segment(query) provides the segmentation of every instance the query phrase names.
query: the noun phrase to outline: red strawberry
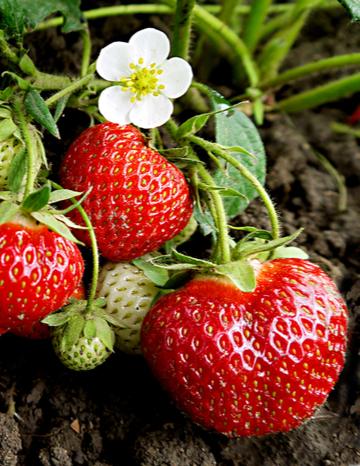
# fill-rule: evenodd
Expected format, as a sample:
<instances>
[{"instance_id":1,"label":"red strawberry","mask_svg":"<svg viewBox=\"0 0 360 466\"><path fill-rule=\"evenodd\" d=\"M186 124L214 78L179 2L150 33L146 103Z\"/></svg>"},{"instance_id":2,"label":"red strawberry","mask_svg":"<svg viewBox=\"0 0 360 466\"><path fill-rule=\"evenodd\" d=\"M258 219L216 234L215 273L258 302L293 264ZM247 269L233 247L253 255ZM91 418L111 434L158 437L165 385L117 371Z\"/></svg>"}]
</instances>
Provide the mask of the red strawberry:
<instances>
[{"instance_id":1,"label":"red strawberry","mask_svg":"<svg viewBox=\"0 0 360 466\"><path fill-rule=\"evenodd\" d=\"M80 251L74 243L49 230L43 225L37 225L30 220L24 224L8 222L0 225L0 327L10 329L23 325L27 327L64 305L77 287L83 275L84 265Z\"/></svg>"},{"instance_id":2,"label":"red strawberry","mask_svg":"<svg viewBox=\"0 0 360 466\"><path fill-rule=\"evenodd\" d=\"M289 431L308 419L325 400L332 389L343 366L346 343L347 313L346 307L333 282L319 267L302 259L277 259L263 264L258 273L256 290L252 293L242 292L225 280L214 277L199 277L192 280L183 288L160 299L145 318L142 330L142 346L144 354L153 371L181 408L200 424L230 436L247 436Z\"/></svg>"},{"instance_id":3,"label":"red strawberry","mask_svg":"<svg viewBox=\"0 0 360 466\"><path fill-rule=\"evenodd\" d=\"M43 324L39 321L33 323L32 322L25 324L25 323L11 330L11 333L18 336L32 339L37 340L49 339L51 336L50 326ZM85 289L83 283L81 282L72 294L70 300L73 299L80 300L85 298Z\"/></svg>"},{"instance_id":4,"label":"red strawberry","mask_svg":"<svg viewBox=\"0 0 360 466\"><path fill-rule=\"evenodd\" d=\"M146 146L142 135L138 130L130 125L122 126L112 123L104 123L92 127L83 132L70 148L64 159L61 169L61 180L65 188L85 192L91 188L91 192L82 204L89 216L95 229L99 248L103 256L113 261L128 261L156 249L164 243L178 234L187 225L192 213L192 204L188 186L182 172L157 152ZM75 234L83 241L89 244L88 233L77 229ZM83 224L79 213L74 209L69 215L76 223Z\"/></svg>"}]
</instances>

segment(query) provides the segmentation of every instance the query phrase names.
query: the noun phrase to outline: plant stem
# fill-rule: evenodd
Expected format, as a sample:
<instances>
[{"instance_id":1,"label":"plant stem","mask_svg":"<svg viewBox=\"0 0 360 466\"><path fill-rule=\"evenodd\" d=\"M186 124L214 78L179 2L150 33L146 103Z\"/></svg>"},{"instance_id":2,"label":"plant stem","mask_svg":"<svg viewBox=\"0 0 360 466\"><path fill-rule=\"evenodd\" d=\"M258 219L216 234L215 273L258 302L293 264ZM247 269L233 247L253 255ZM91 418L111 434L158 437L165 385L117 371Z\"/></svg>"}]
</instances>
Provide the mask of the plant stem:
<instances>
[{"instance_id":1,"label":"plant stem","mask_svg":"<svg viewBox=\"0 0 360 466\"><path fill-rule=\"evenodd\" d=\"M71 84L66 87L53 95L50 97L45 101L48 106L51 106L59 100L65 96L66 96L76 91L82 87L86 85L92 80L94 75L93 73L89 73L80 79L71 83Z\"/></svg>"},{"instance_id":2,"label":"plant stem","mask_svg":"<svg viewBox=\"0 0 360 466\"><path fill-rule=\"evenodd\" d=\"M231 261L231 254L229 242L228 229L226 215L221 195L213 189L208 192L212 204L211 213L218 231L218 243L215 248L219 251L219 263L226 263ZM200 163L196 174L209 186L215 186L215 183L212 177L205 167ZM166 125L171 135L176 139L175 135L178 127L173 120L169 120ZM198 159L197 155L192 150L192 157Z\"/></svg>"},{"instance_id":3,"label":"plant stem","mask_svg":"<svg viewBox=\"0 0 360 466\"><path fill-rule=\"evenodd\" d=\"M83 77L88 73L88 69L90 64L91 54L91 45L92 47L90 33L88 25L87 24L85 28L81 30L81 35L83 44L83 48L81 66L81 72L80 76Z\"/></svg>"},{"instance_id":4,"label":"plant stem","mask_svg":"<svg viewBox=\"0 0 360 466\"><path fill-rule=\"evenodd\" d=\"M278 216L274 205L270 197L263 186L253 174L242 164L227 151L221 148L216 144L193 135L186 137L189 141L201 147L207 151L214 153L229 163L237 169L243 177L249 181L257 191L265 206L268 212L272 230L273 239L278 239L280 236L280 226Z\"/></svg>"},{"instance_id":5,"label":"plant stem","mask_svg":"<svg viewBox=\"0 0 360 466\"><path fill-rule=\"evenodd\" d=\"M360 53L351 53L353 54L348 54L331 57L290 69L274 78L262 83L260 87L263 89L273 88L290 82L294 80L302 78L310 74L330 70L335 68L360 64Z\"/></svg>"},{"instance_id":6,"label":"plant stem","mask_svg":"<svg viewBox=\"0 0 360 466\"><path fill-rule=\"evenodd\" d=\"M167 5L151 4L133 4L131 5L116 5L107 7L103 7L89 10L83 12L85 20L97 19L105 17L140 14L173 14L173 8ZM40 23L34 30L41 30L53 27L61 26L63 23L63 17L55 17ZM283 13L292 8L292 4L274 4L269 9L269 13ZM320 8L325 9L339 8L340 6L336 0L327 0L318 7ZM203 5L203 7L210 13L217 15L221 12L221 6L217 5ZM240 5L235 10L237 14L249 14L250 6L246 5ZM225 0L226 3L233 0Z\"/></svg>"},{"instance_id":7,"label":"plant stem","mask_svg":"<svg viewBox=\"0 0 360 466\"><path fill-rule=\"evenodd\" d=\"M244 30L243 37L244 42L250 51L254 51L258 42L260 36L260 32L263 24L267 16L272 0L257 0L252 2L250 12L245 24Z\"/></svg>"},{"instance_id":8,"label":"plant stem","mask_svg":"<svg viewBox=\"0 0 360 466\"><path fill-rule=\"evenodd\" d=\"M360 91L360 73L355 73L357 74L343 78L301 93L283 100L282 100L275 105L275 108L287 112L296 112L311 108L334 101Z\"/></svg>"},{"instance_id":9,"label":"plant stem","mask_svg":"<svg viewBox=\"0 0 360 466\"><path fill-rule=\"evenodd\" d=\"M73 82L69 77L63 76L54 75L46 73L41 72L37 71L35 75L30 81L33 87L42 90L56 90L63 89L69 86Z\"/></svg>"},{"instance_id":10,"label":"plant stem","mask_svg":"<svg viewBox=\"0 0 360 466\"><path fill-rule=\"evenodd\" d=\"M95 298L98 281L99 273L99 255L96 237L94 229L90 220L85 210L81 205L77 205L76 208L81 216L88 230L89 235L91 244L92 256L93 263L92 266L92 275L90 287L87 299L86 312L90 312ZM63 189L60 185L54 182L51 182L52 186L58 189ZM77 200L71 199L72 204L77 204Z\"/></svg>"},{"instance_id":11,"label":"plant stem","mask_svg":"<svg viewBox=\"0 0 360 466\"><path fill-rule=\"evenodd\" d=\"M1 55L5 58L6 58L12 63L17 64L19 63L19 59L17 55L10 47L8 43L4 37L3 30L2 32L1 30L2 34L0 34L0 47Z\"/></svg>"},{"instance_id":12,"label":"plant stem","mask_svg":"<svg viewBox=\"0 0 360 466\"><path fill-rule=\"evenodd\" d=\"M36 176L35 162L36 158L36 144L33 140L31 133L28 126L28 123L22 109L20 102L16 101L14 105L14 110L17 117L18 122L21 133L25 143L26 148L27 160L27 172L25 188L23 198L24 199L33 192Z\"/></svg>"},{"instance_id":13,"label":"plant stem","mask_svg":"<svg viewBox=\"0 0 360 466\"><path fill-rule=\"evenodd\" d=\"M258 72L255 64L246 46L236 33L215 16L206 11L206 10L198 5L196 5L194 9L194 19L201 32L207 35L208 37L216 42L225 42L227 46L233 62L242 62L246 74L251 87L256 87L258 83Z\"/></svg>"},{"instance_id":14,"label":"plant stem","mask_svg":"<svg viewBox=\"0 0 360 466\"><path fill-rule=\"evenodd\" d=\"M231 27L234 23L238 12L239 12L239 10L238 6L239 0L222 0L221 11L220 9L219 15L219 19L225 23L227 25ZM215 11L216 12L212 11L213 14L217 14L219 12ZM207 9L210 13L209 9Z\"/></svg>"},{"instance_id":15,"label":"plant stem","mask_svg":"<svg viewBox=\"0 0 360 466\"><path fill-rule=\"evenodd\" d=\"M172 55L180 57L188 61L189 59L189 53L191 34L192 14L195 4L195 0L177 0L176 4L175 17L174 29L173 36L173 40Z\"/></svg>"}]
</instances>

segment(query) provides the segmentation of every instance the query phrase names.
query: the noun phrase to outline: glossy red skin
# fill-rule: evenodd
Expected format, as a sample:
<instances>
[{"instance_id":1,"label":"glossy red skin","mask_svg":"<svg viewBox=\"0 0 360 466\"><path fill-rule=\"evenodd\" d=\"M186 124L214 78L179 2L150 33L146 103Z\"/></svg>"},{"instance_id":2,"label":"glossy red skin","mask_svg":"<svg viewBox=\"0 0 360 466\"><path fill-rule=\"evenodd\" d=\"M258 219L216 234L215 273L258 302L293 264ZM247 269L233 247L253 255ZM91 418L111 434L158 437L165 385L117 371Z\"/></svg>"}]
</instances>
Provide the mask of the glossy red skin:
<instances>
[{"instance_id":1,"label":"glossy red skin","mask_svg":"<svg viewBox=\"0 0 360 466\"><path fill-rule=\"evenodd\" d=\"M65 304L81 281L84 269L84 263L78 247L73 243L41 225L29 227L13 223L0 224L0 328L11 329L21 326L29 326L61 307Z\"/></svg>"},{"instance_id":2,"label":"glossy red skin","mask_svg":"<svg viewBox=\"0 0 360 466\"><path fill-rule=\"evenodd\" d=\"M323 404L334 385L343 366L346 346L347 309L333 282L319 267L307 261L298 259L278 259L264 263L257 277L257 287L253 293L244 293L227 283L211 278L194 279L179 291L163 296L146 316L142 328L142 347L145 357L154 373L184 411L197 423L231 437L259 435L290 431L312 416L318 407Z\"/></svg>"},{"instance_id":3,"label":"glossy red skin","mask_svg":"<svg viewBox=\"0 0 360 466\"><path fill-rule=\"evenodd\" d=\"M33 323L23 324L11 330L11 333L18 336L35 340L43 340L48 339L52 336L50 326L44 324L39 321ZM70 299L75 299L80 300L85 298L85 289L83 283L80 283L77 287L72 294Z\"/></svg>"},{"instance_id":4,"label":"glossy red skin","mask_svg":"<svg viewBox=\"0 0 360 466\"><path fill-rule=\"evenodd\" d=\"M83 192L93 188L82 204L88 214L94 227L100 252L105 257L113 261L128 261L157 249L164 243L178 234L187 225L192 213L192 204L188 185L181 171L158 153L146 146L142 134L135 128L130 125L122 126L112 123L104 123L92 127L83 132L77 140L72 144L63 161L60 174L63 187ZM85 243L89 244L88 233L82 230L77 230L73 232ZM83 223L77 210L73 210L69 215L78 225Z\"/></svg>"}]
</instances>

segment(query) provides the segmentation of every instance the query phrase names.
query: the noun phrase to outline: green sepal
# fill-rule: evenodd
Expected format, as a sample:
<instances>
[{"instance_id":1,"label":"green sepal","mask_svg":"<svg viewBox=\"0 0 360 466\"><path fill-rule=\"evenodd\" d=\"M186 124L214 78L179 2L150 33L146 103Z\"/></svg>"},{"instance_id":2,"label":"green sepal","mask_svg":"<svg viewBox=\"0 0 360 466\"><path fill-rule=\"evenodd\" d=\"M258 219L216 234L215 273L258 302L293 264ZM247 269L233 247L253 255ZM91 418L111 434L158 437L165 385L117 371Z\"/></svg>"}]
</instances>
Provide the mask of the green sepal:
<instances>
[{"instance_id":1,"label":"green sepal","mask_svg":"<svg viewBox=\"0 0 360 466\"><path fill-rule=\"evenodd\" d=\"M0 203L0 224L3 224L8 222L12 220L14 217L19 211L19 206L10 201L4 201Z\"/></svg>"},{"instance_id":2,"label":"green sepal","mask_svg":"<svg viewBox=\"0 0 360 466\"><path fill-rule=\"evenodd\" d=\"M78 341L82 334L85 323L85 318L81 315L76 315L71 317L68 321L65 326L61 343L63 350L70 350Z\"/></svg>"},{"instance_id":3,"label":"green sepal","mask_svg":"<svg viewBox=\"0 0 360 466\"><path fill-rule=\"evenodd\" d=\"M96 334L96 327L95 323L93 319L88 319L90 320L87 320L84 326L83 333L85 337L86 338L90 340L91 339L95 338Z\"/></svg>"},{"instance_id":4,"label":"green sepal","mask_svg":"<svg viewBox=\"0 0 360 466\"><path fill-rule=\"evenodd\" d=\"M239 289L244 292L252 292L256 287L256 277L254 268L247 260L241 260L216 266L216 272L221 275L223 275L230 279L233 284Z\"/></svg>"},{"instance_id":5,"label":"green sepal","mask_svg":"<svg viewBox=\"0 0 360 466\"><path fill-rule=\"evenodd\" d=\"M54 215L44 212L32 212L31 215L34 218L39 222L47 226L51 230L59 234L65 238L75 243L82 245L83 243L77 240L68 227L63 223L54 217Z\"/></svg>"},{"instance_id":6,"label":"green sepal","mask_svg":"<svg viewBox=\"0 0 360 466\"><path fill-rule=\"evenodd\" d=\"M199 183L198 185L199 189L200 189L206 192L213 191L215 191L220 192L221 196L226 197L241 197L247 200L246 196L237 190L230 187L211 185L208 185L204 183Z\"/></svg>"},{"instance_id":7,"label":"green sepal","mask_svg":"<svg viewBox=\"0 0 360 466\"><path fill-rule=\"evenodd\" d=\"M71 315L65 312L56 312L58 313L53 313L44 318L41 322L51 327L57 327L62 326L68 322L71 317Z\"/></svg>"},{"instance_id":8,"label":"green sepal","mask_svg":"<svg viewBox=\"0 0 360 466\"><path fill-rule=\"evenodd\" d=\"M173 249L171 254L173 258L182 263L185 264L193 265L197 267L204 268L212 268L216 265L215 264L209 261L192 257L179 252L174 249Z\"/></svg>"},{"instance_id":9,"label":"green sepal","mask_svg":"<svg viewBox=\"0 0 360 466\"><path fill-rule=\"evenodd\" d=\"M66 225L70 228L73 229L79 229L88 230L88 227L86 226L79 225L74 222L64 215L60 214L58 214L55 210L54 212L54 217L58 220Z\"/></svg>"},{"instance_id":10,"label":"green sepal","mask_svg":"<svg viewBox=\"0 0 360 466\"><path fill-rule=\"evenodd\" d=\"M167 282L169 278L169 274L167 270L158 266L154 264L149 261L142 258L139 258L132 261L134 265L144 272L145 276L157 286L163 286Z\"/></svg>"},{"instance_id":11,"label":"green sepal","mask_svg":"<svg viewBox=\"0 0 360 466\"><path fill-rule=\"evenodd\" d=\"M44 186L38 190L33 192L26 197L22 204L22 208L28 212L33 212L38 211L47 205L49 200L51 190L49 186Z\"/></svg>"},{"instance_id":12,"label":"green sepal","mask_svg":"<svg viewBox=\"0 0 360 466\"><path fill-rule=\"evenodd\" d=\"M192 273L191 271L180 271L172 274L169 279L164 285L162 289L172 290L177 289L181 287L191 279Z\"/></svg>"},{"instance_id":13,"label":"green sepal","mask_svg":"<svg viewBox=\"0 0 360 466\"><path fill-rule=\"evenodd\" d=\"M283 247L279 247L273 252L272 257L272 259L285 258L289 258L308 259L309 255L302 249L298 247L290 246L281 246Z\"/></svg>"},{"instance_id":14,"label":"green sepal","mask_svg":"<svg viewBox=\"0 0 360 466\"><path fill-rule=\"evenodd\" d=\"M67 95L60 99L59 99L56 105L54 113L54 121L57 123L64 111L67 103L69 99L70 95Z\"/></svg>"},{"instance_id":15,"label":"green sepal","mask_svg":"<svg viewBox=\"0 0 360 466\"><path fill-rule=\"evenodd\" d=\"M183 160L181 159L187 158L190 152L190 147L188 146L184 146L182 147L178 147L166 149L160 149L162 150L157 149L159 153L169 159L178 159Z\"/></svg>"},{"instance_id":16,"label":"green sepal","mask_svg":"<svg viewBox=\"0 0 360 466\"><path fill-rule=\"evenodd\" d=\"M176 139L180 139L195 134L203 128L207 122L211 114L206 113L204 114L196 115L187 120L178 127L176 134Z\"/></svg>"},{"instance_id":17,"label":"green sepal","mask_svg":"<svg viewBox=\"0 0 360 466\"><path fill-rule=\"evenodd\" d=\"M109 351L113 351L113 349L115 341L115 337L114 332L111 328L107 321L103 318L95 317L94 320L95 325L96 329L96 335Z\"/></svg>"},{"instance_id":18,"label":"green sepal","mask_svg":"<svg viewBox=\"0 0 360 466\"><path fill-rule=\"evenodd\" d=\"M34 89L30 89L27 93L24 101L25 107L27 111L34 119L38 123L48 130L50 134L57 138L60 138L59 130L55 121L50 111L40 93Z\"/></svg>"},{"instance_id":19,"label":"green sepal","mask_svg":"<svg viewBox=\"0 0 360 466\"><path fill-rule=\"evenodd\" d=\"M23 181L25 177L27 169L27 156L26 149L22 147L15 155L12 160L9 168L7 184L10 191L14 193L18 193L23 185Z\"/></svg>"},{"instance_id":20,"label":"green sepal","mask_svg":"<svg viewBox=\"0 0 360 466\"><path fill-rule=\"evenodd\" d=\"M6 118L0 121L0 142L1 142L7 139L17 130L17 126L16 125L11 118Z\"/></svg>"},{"instance_id":21,"label":"green sepal","mask_svg":"<svg viewBox=\"0 0 360 466\"><path fill-rule=\"evenodd\" d=\"M267 241L260 239L255 239L247 242L239 243L236 247L233 255L235 259L243 259L250 256L255 256L260 253L269 252L276 250L276 248L287 245L296 239L300 235L303 230L303 227L295 232L291 235L280 238L275 240Z\"/></svg>"},{"instance_id":22,"label":"green sepal","mask_svg":"<svg viewBox=\"0 0 360 466\"><path fill-rule=\"evenodd\" d=\"M35 75L37 71L34 63L28 54L24 54L21 58L19 62L19 66L20 68L26 75L33 76Z\"/></svg>"},{"instance_id":23,"label":"green sepal","mask_svg":"<svg viewBox=\"0 0 360 466\"><path fill-rule=\"evenodd\" d=\"M10 76L17 84L21 90L27 91L30 87L30 85L28 81L20 77L20 76L13 72L8 71L4 71L1 76Z\"/></svg>"},{"instance_id":24,"label":"green sepal","mask_svg":"<svg viewBox=\"0 0 360 466\"><path fill-rule=\"evenodd\" d=\"M60 202L62 201L71 199L78 196L82 194L82 192L66 189L57 189L59 190L52 191L50 195L49 202L49 204L54 203Z\"/></svg>"}]
</instances>

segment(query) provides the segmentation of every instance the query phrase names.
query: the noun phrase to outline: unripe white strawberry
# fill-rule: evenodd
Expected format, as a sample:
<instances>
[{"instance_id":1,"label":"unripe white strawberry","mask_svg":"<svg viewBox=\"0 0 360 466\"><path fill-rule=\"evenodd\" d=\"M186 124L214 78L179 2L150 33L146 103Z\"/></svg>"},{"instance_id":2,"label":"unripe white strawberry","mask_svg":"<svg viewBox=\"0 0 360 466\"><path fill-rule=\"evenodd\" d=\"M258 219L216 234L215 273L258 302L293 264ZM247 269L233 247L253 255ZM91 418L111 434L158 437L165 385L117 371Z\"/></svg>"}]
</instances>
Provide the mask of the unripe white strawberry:
<instances>
[{"instance_id":1,"label":"unripe white strawberry","mask_svg":"<svg viewBox=\"0 0 360 466\"><path fill-rule=\"evenodd\" d=\"M10 165L16 153L22 149L23 145L20 140L13 136L11 136L0 142L0 190L7 189L7 182Z\"/></svg>"},{"instance_id":2,"label":"unripe white strawberry","mask_svg":"<svg viewBox=\"0 0 360 466\"><path fill-rule=\"evenodd\" d=\"M114 263L108 262L102 269L100 273L97 292L97 296L105 298L106 302L104 309L111 317L117 321L119 327L114 328L116 335L116 341L115 345L124 352L135 354L140 353L140 331L143 320L150 307L153 300L158 291L155 285L145 276L144 272L132 264L126 263Z\"/></svg>"}]
</instances>

